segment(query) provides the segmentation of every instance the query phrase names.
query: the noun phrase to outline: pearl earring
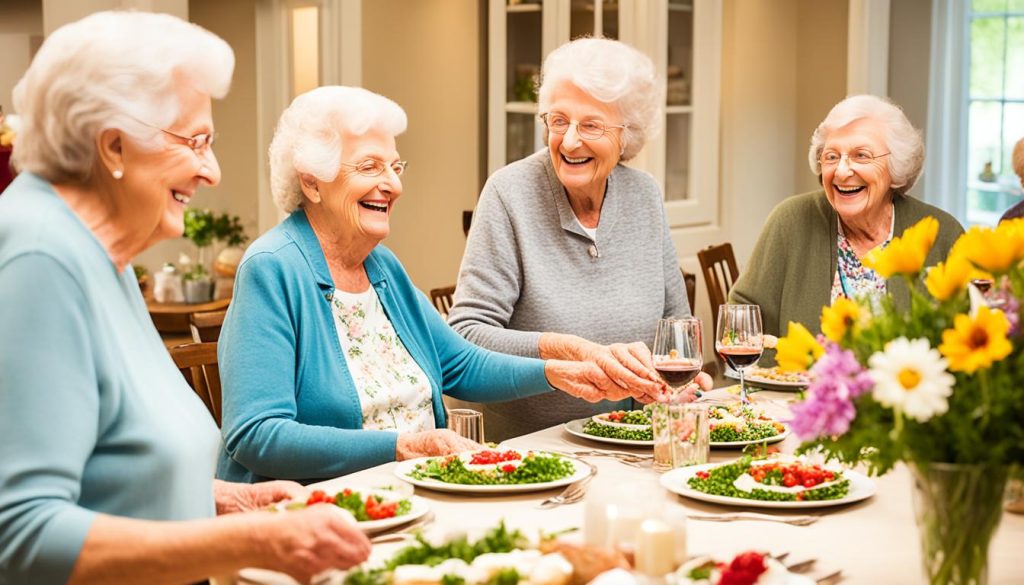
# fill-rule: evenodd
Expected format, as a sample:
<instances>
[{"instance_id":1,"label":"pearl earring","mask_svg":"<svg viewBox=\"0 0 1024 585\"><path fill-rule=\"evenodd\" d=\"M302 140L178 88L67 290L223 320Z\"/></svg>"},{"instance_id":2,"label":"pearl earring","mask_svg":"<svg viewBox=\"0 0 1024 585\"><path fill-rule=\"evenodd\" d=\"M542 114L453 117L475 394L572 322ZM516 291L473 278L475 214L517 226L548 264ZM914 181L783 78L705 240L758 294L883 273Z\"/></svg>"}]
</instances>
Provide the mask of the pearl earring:
<instances>
[{"instance_id":1,"label":"pearl earring","mask_svg":"<svg viewBox=\"0 0 1024 585\"><path fill-rule=\"evenodd\" d=\"M119 180L123 178L124 174L122 169L116 169L112 171L112 175L115 180Z\"/></svg>"}]
</instances>

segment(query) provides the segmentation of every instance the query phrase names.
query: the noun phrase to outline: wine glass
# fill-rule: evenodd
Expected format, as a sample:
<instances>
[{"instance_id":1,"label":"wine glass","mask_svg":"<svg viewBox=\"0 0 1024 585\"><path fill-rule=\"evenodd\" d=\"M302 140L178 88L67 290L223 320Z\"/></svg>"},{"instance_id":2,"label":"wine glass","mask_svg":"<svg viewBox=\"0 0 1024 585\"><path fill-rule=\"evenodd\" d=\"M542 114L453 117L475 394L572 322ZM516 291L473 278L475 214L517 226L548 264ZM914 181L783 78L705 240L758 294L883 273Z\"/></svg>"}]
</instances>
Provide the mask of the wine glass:
<instances>
[{"instance_id":1,"label":"wine glass","mask_svg":"<svg viewBox=\"0 0 1024 585\"><path fill-rule=\"evenodd\" d=\"M672 396L675 396L699 374L703 363L701 323L699 319L691 317L669 318L659 320L654 342L653 361L655 369L672 390Z\"/></svg>"},{"instance_id":2,"label":"wine glass","mask_svg":"<svg viewBox=\"0 0 1024 585\"><path fill-rule=\"evenodd\" d=\"M740 379L741 393L740 397L743 404L749 404L745 382L745 369L757 362L763 351L762 323L760 309L758 305L738 305L722 304L719 308L716 337L716 350L732 369L738 372Z\"/></svg>"}]
</instances>

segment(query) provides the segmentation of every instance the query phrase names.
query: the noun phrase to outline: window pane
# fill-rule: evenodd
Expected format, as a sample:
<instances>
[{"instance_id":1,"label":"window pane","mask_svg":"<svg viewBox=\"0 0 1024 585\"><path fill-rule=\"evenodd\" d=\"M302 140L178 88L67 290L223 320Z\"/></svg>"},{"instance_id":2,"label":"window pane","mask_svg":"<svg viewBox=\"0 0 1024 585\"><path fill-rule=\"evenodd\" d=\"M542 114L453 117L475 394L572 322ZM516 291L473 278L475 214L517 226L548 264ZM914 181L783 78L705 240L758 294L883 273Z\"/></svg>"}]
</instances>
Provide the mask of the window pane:
<instances>
[{"instance_id":1,"label":"window pane","mask_svg":"<svg viewBox=\"0 0 1024 585\"><path fill-rule=\"evenodd\" d=\"M971 37L970 94L972 98L1001 97L1003 86L1003 69L1005 26L1005 18L979 18L972 21L971 26Z\"/></svg>"},{"instance_id":2,"label":"window pane","mask_svg":"<svg viewBox=\"0 0 1024 585\"><path fill-rule=\"evenodd\" d=\"M574 0L571 5L570 24L570 39L574 39L583 36L593 36L595 28L595 15L593 2L589 2L581 0Z\"/></svg>"},{"instance_id":3,"label":"window pane","mask_svg":"<svg viewBox=\"0 0 1024 585\"><path fill-rule=\"evenodd\" d=\"M967 176L971 180L978 179L984 168L986 163L991 163L993 173L1000 174L1001 144L1000 130L1002 125L1002 108L1000 102L974 102L970 104L969 117L969 131Z\"/></svg>"},{"instance_id":4,"label":"window pane","mask_svg":"<svg viewBox=\"0 0 1024 585\"><path fill-rule=\"evenodd\" d=\"M1001 181L1014 185L1019 183L1020 179L1014 172L1012 162L1012 156L1014 147L1019 140L1024 139L1024 104L1018 103L1009 103L1004 105L1002 162L1000 166Z\"/></svg>"},{"instance_id":5,"label":"window pane","mask_svg":"<svg viewBox=\"0 0 1024 585\"><path fill-rule=\"evenodd\" d=\"M691 101L691 89L693 68L692 61L693 33L693 15L692 6L678 3L670 3L668 28L667 105L689 105Z\"/></svg>"},{"instance_id":6,"label":"window pane","mask_svg":"<svg viewBox=\"0 0 1024 585\"><path fill-rule=\"evenodd\" d=\"M1024 12L1024 0L1009 0L1008 5L1008 10L1011 12Z\"/></svg>"},{"instance_id":7,"label":"window pane","mask_svg":"<svg viewBox=\"0 0 1024 585\"><path fill-rule=\"evenodd\" d=\"M506 118L506 162L510 163L523 158L533 153L539 146L536 141L537 133L537 125L536 118L533 114L515 113L507 113Z\"/></svg>"},{"instance_id":8,"label":"window pane","mask_svg":"<svg viewBox=\"0 0 1024 585\"><path fill-rule=\"evenodd\" d=\"M319 86L319 15L317 6L307 6L293 9L291 38L292 44L292 95L297 96Z\"/></svg>"},{"instance_id":9,"label":"window pane","mask_svg":"<svg viewBox=\"0 0 1024 585\"><path fill-rule=\"evenodd\" d=\"M602 33L605 38L615 39L619 39L619 17L618 2L615 0L605 0L602 4L603 8L602 25Z\"/></svg>"},{"instance_id":10,"label":"window pane","mask_svg":"<svg viewBox=\"0 0 1024 585\"><path fill-rule=\"evenodd\" d=\"M507 16L507 56L506 73L507 101L526 102L536 102L534 79L540 69L541 59L541 12L538 5L537 10L527 11L508 11ZM523 5L524 8L529 8L533 5Z\"/></svg>"},{"instance_id":11,"label":"window pane","mask_svg":"<svg viewBox=\"0 0 1024 585\"><path fill-rule=\"evenodd\" d=\"M971 7L974 12L994 12L1006 10L1007 0L972 0Z\"/></svg>"},{"instance_id":12,"label":"window pane","mask_svg":"<svg viewBox=\"0 0 1024 585\"><path fill-rule=\"evenodd\" d=\"M1006 80L1006 92L1005 97L1011 99L1024 99L1024 17L1009 17L1007 21L1007 51L1006 70L1009 74ZM1022 132L1024 132L1024 128L1017 126ZM1014 126L1007 126L1007 128L1014 128Z\"/></svg>"},{"instance_id":13,"label":"window pane","mask_svg":"<svg viewBox=\"0 0 1024 585\"><path fill-rule=\"evenodd\" d=\"M666 126L666 156L665 197L668 202L688 199L690 126L690 115L685 113L668 115Z\"/></svg>"}]
</instances>

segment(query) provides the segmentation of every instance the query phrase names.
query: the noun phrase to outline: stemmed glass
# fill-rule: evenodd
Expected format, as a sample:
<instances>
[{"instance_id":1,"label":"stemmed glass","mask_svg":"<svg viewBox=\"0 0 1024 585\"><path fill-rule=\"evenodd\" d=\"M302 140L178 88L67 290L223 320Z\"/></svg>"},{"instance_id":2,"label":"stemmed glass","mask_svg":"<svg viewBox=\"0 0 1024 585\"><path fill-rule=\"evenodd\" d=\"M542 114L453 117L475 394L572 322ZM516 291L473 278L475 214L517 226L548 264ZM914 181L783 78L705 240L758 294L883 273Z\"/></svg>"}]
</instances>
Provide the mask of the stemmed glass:
<instances>
[{"instance_id":1,"label":"stemmed glass","mask_svg":"<svg viewBox=\"0 0 1024 585\"><path fill-rule=\"evenodd\" d=\"M741 401L744 405L749 403L745 382L745 369L757 362L763 351L762 323L760 309L758 305L738 305L722 304L719 308L716 337L716 350L732 369L737 371L740 377Z\"/></svg>"},{"instance_id":2,"label":"stemmed glass","mask_svg":"<svg viewBox=\"0 0 1024 585\"><path fill-rule=\"evenodd\" d=\"M690 316L685 318L668 318L659 320L654 341L653 360L655 368L664 381L671 387L673 398L699 374L703 363L701 321Z\"/></svg>"}]
</instances>

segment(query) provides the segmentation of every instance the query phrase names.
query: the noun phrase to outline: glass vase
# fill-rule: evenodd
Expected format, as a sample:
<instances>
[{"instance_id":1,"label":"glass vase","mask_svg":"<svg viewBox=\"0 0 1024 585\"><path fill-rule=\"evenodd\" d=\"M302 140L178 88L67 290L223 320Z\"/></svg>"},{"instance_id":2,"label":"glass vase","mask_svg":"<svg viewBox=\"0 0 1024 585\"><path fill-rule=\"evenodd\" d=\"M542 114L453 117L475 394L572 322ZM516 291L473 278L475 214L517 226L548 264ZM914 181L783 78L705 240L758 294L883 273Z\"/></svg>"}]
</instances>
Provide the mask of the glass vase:
<instances>
[{"instance_id":1,"label":"glass vase","mask_svg":"<svg viewBox=\"0 0 1024 585\"><path fill-rule=\"evenodd\" d=\"M910 465L915 480L914 499L915 514L920 536L923 566L928 583L933 585L946 584L986 584L988 578L987 569L989 544L1001 520L1003 499L1009 469L1004 466L938 463Z\"/></svg>"}]
</instances>

